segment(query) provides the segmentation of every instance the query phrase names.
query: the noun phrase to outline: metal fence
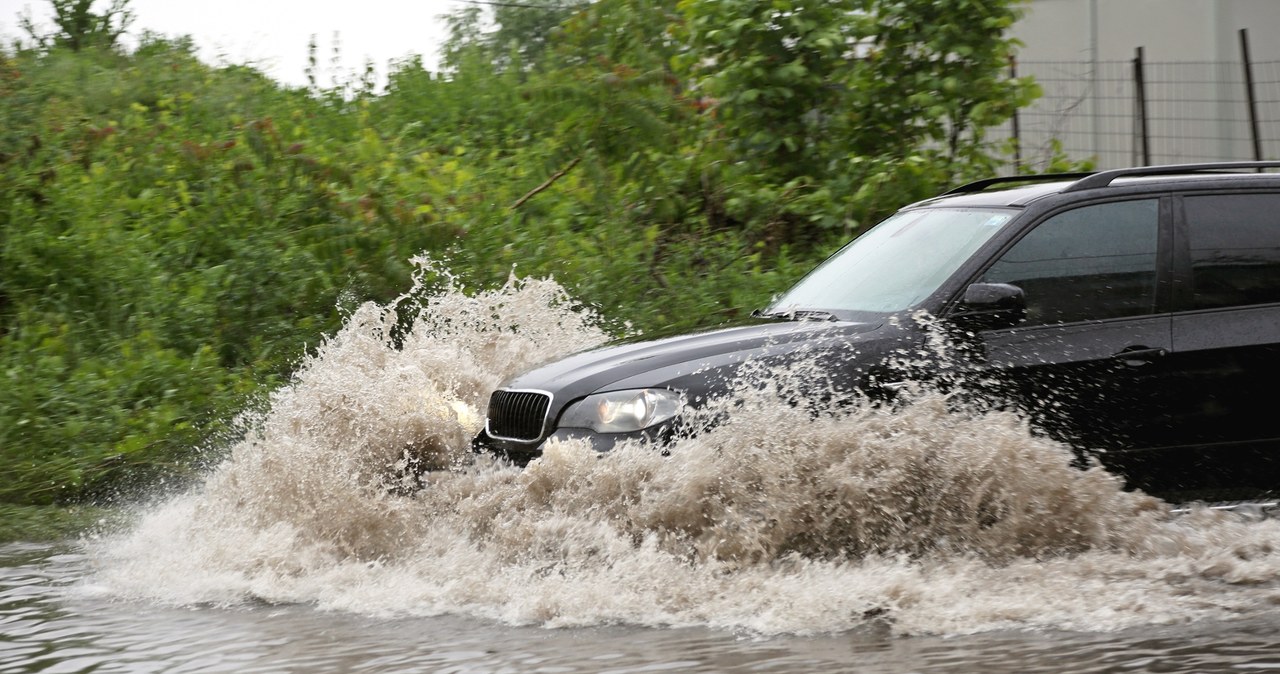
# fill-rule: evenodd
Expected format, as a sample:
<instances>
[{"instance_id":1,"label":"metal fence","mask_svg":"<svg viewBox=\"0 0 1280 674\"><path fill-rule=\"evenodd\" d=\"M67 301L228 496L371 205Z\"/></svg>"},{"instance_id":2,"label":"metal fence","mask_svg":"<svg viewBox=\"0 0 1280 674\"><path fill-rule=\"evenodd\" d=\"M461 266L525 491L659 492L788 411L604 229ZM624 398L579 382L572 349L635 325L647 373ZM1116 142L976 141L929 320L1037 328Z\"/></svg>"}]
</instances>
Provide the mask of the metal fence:
<instances>
[{"instance_id":1,"label":"metal fence","mask_svg":"<svg viewBox=\"0 0 1280 674\"><path fill-rule=\"evenodd\" d=\"M1280 158L1280 62L1248 62L1246 44L1241 62L1194 62L1144 63L1140 48L1132 61L1070 62L1020 62L1014 67L1018 76L1032 75L1044 90L1041 99L1019 111L1016 119L989 135L995 140L1017 139L1015 162L1041 168L1058 149L1070 159L1094 159L1097 168L1193 162Z\"/></svg>"}]
</instances>

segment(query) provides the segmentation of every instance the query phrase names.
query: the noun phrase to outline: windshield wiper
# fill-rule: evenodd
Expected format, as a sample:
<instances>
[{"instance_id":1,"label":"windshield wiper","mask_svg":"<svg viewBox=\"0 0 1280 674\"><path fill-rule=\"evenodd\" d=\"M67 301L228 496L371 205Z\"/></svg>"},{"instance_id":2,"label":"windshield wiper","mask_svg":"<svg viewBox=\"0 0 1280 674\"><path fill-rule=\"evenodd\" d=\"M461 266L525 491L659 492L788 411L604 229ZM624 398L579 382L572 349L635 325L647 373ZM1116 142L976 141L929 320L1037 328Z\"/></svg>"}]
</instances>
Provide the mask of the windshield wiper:
<instances>
[{"instance_id":1,"label":"windshield wiper","mask_svg":"<svg viewBox=\"0 0 1280 674\"><path fill-rule=\"evenodd\" d=\"M809 320L822 321L838 321L839 319L832 313L828 311L813 309L796 309L783 311L767 312L758 309L752 312L753 317L763 318L776 320L797 321L805 321Z\"/></svg>"}]
</instances>

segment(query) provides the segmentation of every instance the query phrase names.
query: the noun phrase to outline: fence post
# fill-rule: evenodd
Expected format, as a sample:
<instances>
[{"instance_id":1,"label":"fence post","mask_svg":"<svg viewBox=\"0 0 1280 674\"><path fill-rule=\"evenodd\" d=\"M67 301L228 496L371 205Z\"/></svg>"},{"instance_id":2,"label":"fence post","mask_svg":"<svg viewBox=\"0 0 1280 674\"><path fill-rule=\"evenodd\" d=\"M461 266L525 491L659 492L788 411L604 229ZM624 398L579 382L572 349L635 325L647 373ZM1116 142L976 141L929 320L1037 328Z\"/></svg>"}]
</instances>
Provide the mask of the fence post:
<instances>
[{"instance_id":1,"label":"fence post","mask_svg":"<svg viewBox=\"0 0 1280 674\"><path fill-rule=\"evenodd\" d=\"M1149 138L1143 65L1143 47L1137 47L1135 57L1133 61L1134 69L1135 99L1135 113L1134 164L1141 166L1150 166Z\"/></svg>"},{"instance_id":2,"label":"fence post","mask_svg":"<svg viewBox=\"0 0 1280 674\"><path fill-rule=\"evenodd\" d=\"M1021 158L1020 124L1019 121L1019 109L1015 105L1011 120L1011 128L1012 142L1014 157L1014 170L1015 174L1020 172L1022 163ZM1016 80L1017 74L1016 57L1010 55L1009 60L1009 73L1011 79Z\"/></svg>"},{"instance_id":3,"label":"fence post","mask_svg":"<svg viewBox=\"0 0 1280 674\"><path fill-rule=\"evenodd\" d=\"M1249 47L1247 29L1241 28L1239 32L1240 45L1246 91L1254 160L1259 162L1263 159L1256 102L1255 86L1252 74L1252 68Z\"/></svg>"}]
</instances>

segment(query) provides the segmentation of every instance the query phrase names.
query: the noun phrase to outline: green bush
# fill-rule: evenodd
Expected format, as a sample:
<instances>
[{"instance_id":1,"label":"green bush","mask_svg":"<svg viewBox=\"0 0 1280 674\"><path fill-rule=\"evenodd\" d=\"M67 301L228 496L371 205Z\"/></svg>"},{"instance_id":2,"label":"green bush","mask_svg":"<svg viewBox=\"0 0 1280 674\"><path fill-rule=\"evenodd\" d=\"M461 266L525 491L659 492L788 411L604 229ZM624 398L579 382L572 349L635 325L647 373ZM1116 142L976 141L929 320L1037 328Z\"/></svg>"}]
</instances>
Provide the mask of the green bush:
<instances>
[{"instance_id":1,"label":"green bush","mask_svg":"<svg viewBox=\"0 0 1280 674\"><path fill-rule=\"evenodd\" d=\"M731 320L762 305L847 237L905 203L936 192L951 181L991 171L998 159L980 133L1032 93L1030 83L1001 79L1009 1L780 3L741 1L600 0L562 3L563 21L550 32L514 19L485 34L473 9L457 15L442 74L428 72L417 58L397 64L381 94L364 83L284 88L247 67L210 67L195 59L190 41L147 35L131 54L103 46L0 51L0 371L6 380L0 390L0 504L54 504L138 493L162 480L179 482L198 468L202 451L230 432L230 416L285 380L307 348L340 326L342 306L366 300L387 301L410 286L410 257L426 250L474 286L498 285L510 274L553 275L587 305L649 333ZM902 105L876 108L875 119L845 115L889 65L872 58L851 61L831 37L851 21L877 49L915 55L893 65ZM980 6L975 32L907 30L937 12L962 6ZM876 152L873 140L895 125L905 134Z\"/></svg>"}]
</instances>

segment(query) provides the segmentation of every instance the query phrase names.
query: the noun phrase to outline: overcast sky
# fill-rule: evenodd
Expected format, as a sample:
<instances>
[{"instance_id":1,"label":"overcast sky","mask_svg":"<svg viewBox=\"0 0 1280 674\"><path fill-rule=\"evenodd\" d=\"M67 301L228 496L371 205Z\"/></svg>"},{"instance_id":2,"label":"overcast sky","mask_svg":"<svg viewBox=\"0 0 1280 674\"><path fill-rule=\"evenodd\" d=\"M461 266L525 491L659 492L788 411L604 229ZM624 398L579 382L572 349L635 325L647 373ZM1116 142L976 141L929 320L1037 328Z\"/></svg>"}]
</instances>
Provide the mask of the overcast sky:
<instances>
[{"instance_id":1,"label":"overcast sky","mask_svg":"<svg viewBox=\"0 0 1280 674\"><path fill-rule=\"evenodd\" d=\"M363 72L365 60L372 59L380 76L385 76L387 62L413 53L421 54L428 65L435 64L438 49L445 36L445 24L440 15L463 6L461 0L133 0L130 4L136 18L129 32L137 34L146 28L170 36L188 34L193 37L203 59L210 62L250 63L279 80L293 84L306 84L307 44L313 34L317 38L321 85L329 83L335 31L339 39L343 73ZM39 22L49 27L49 0L0 0L0 35L10 39L21 35L17 18L29 7ZM94 7L99 10L109 6L111 0L98 0Z\"/></svg>"}]
</instances>

